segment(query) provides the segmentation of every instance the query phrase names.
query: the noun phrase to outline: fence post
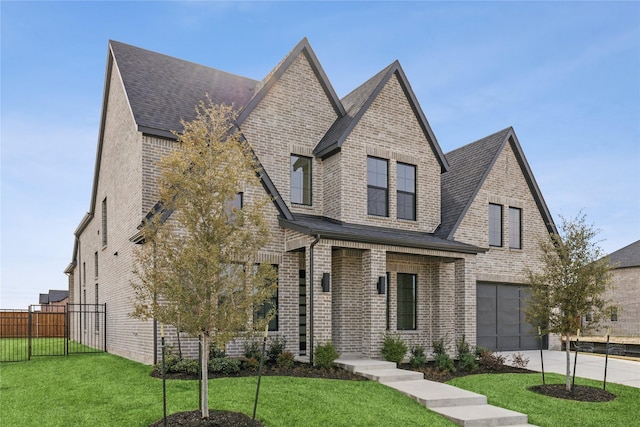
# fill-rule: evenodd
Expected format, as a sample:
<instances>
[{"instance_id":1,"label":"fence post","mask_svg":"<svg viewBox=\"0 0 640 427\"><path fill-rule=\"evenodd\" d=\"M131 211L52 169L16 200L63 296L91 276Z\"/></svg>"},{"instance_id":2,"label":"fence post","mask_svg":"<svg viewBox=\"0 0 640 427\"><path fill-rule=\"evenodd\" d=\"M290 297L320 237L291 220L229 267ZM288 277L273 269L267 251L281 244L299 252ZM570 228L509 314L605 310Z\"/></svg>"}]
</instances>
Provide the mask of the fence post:
<instances>
[{"instance_id":1,"label":"fence post","mask_svg":"<svg viewBox=\"0 0 640 427\"><path fill-rule=\"evenodd\" d=\"M28 310L28 360L32 359L31 358L32 352L32 307L33 306L29 305Z\"/></svg>"},{"instance_id":2,"label":"fence post","mask_svg":"<svg viewBox=\"0 0 640 427\"><path fill-rule=\"evenodd\" d=\"M103 314L104 324L103 330L104 344L104 352L107 352L107 336L106 323L107 325L106 318L106 303L103 304L104 308Z\"/></svg>"}]
</instances>

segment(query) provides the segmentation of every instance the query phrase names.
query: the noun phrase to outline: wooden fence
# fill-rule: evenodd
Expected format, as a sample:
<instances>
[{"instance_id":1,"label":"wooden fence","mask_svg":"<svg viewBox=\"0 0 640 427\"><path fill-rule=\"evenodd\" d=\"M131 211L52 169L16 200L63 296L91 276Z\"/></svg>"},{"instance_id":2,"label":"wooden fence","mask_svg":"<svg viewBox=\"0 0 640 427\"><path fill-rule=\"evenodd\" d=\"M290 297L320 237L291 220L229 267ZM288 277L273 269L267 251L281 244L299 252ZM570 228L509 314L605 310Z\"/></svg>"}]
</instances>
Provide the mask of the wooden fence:
<instances>
[{"instance_id":1,"label":"wooden fence","mask_svg":"<svg viewBox=\"0 0 640 427\"><path fill-rule=\"evenodd\" d=\"M0 311L0 337L5 338L29 338L29 322L31 319L31 325L32 337L41 338L64 338L66 335L66 321L64 312L41 312L37 311L29 313L28 311Z\"/></svg>"}]
</instances>

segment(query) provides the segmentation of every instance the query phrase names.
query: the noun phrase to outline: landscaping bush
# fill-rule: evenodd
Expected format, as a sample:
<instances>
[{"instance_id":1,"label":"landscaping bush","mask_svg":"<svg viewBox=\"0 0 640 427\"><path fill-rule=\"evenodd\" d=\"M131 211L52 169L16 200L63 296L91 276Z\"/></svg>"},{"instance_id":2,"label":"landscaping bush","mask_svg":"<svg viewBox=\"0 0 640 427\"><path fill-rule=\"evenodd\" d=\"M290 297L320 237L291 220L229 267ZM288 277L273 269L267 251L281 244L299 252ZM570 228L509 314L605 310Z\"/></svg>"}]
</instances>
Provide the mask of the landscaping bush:
<instances>
[{"instance_id":1,"label":"landscaping bush","mask_svg":"<svg viewBox=\"0 0 640 427\"><path fill-rule=\"evenodd\" d=\"M522 354L518 352L519 353L514 353L512 356L512 362L513 366L519 368L523 368L524 370L528 364L530 359L526 357Z\"/></svg>"},{"instance_id":2,"label":"landscaping bush","mask_svg":"<svg viewBox=\"0 0 640 427\"><path fill-rule=\"evenodd\" d=\"M225 358L226 354L224 350L219 347L214 343L213 342L210 346L210 352L209 357L210 359L219 358Z\"/></svg>"},{"instance_id":3,"label":"landscaping bush","mask_svg":"<svg viewBox=\"0 0 640 427\"><path fill-rule=\"evenodd\" d=\"M244 362L246 368L250 370L257 371L259 367L260 361L257 359L253 357L246 359Z\"/></svg>"},{"instance_id":4,"label":"landscaping bush","mask_svg":"<svg viewBox=\"0 0 640 427\"><path fill-rule=\"evenodd\" d=\"M445 372L457 372L453 361L448 354L444 353L445 354L438 354L435 358L435 362L436 366L440 371Z\"/></svg>"},{"instance_id":5,"label":"landscaping bush","mask_svg":"<svg viewBox=\"0 0 640 427\"><path fill-rule=\"evenodd\" d=\"M458 359L462 359L463 356L469 354L469 355L472 353L470 344L466 341L466 338L464 334L463 334L460 340L456 342L456 354Z\"/></svg>"},{"instance_id":6,"label":"landscaping bush","mask_svg":"<svg viewBox=\"0 0 640 427\"><path fill-rule=\"evenodd\" d=\"M322 344L317 346L314 352L314 366L325 369L329 369L333 366L333 362L339 357L339 355L334 346L332 342L327 342L326 344Z\"/></svg>"},{"instance_id":7,"label":"landscaping bush","mask_svg":"<svg viewBox=\"0 0 640 427\"><path fill-rule=\"evenodd\" d=\"M435 357L442 354L447 354L448 346L450 345L448 345L446 337L441 337L443 338L436 339L432 341L432 345L433 349L432 354Z\"/></svg>"},{"instance_id":8,"label":"landscaping bush","mask_svg":"<svg viewBox=\"0 0 640 427\"><path fill-rule=\"evenodd\" d=\"M224 358L215 358L209 360L208 364L208 368L210 372L221 373L227 375L237 374L240 370L240 361L236 359Z\"/></svg>"},{"instance_id":9,"label":"landscaping bush","mask_svg":"<svg viewBox=\"0 0 640 427\"><path fill-rule=\"evenodd\" d=\"M464 371L470 372L474 371L478 369L478 363L474 355L470 353L465 353L460 357L459 362L459 367Z\"/></svg>"},{"instance_id":10,"label":"landscaping bush","mask_svg":"<svg viewBox=\"0 0 640 427\"><path fill-rule=\"evenodd\" d=\"M167 372L184 373L184 374L195 375L200 372L200 364L198 360L194 359L181 359L171 367L171 370L167 370Z\"/></svg>"},{"instance_id":11,"label":"landscaping bush","mask_svg":"<svg viewBox=\"0 0 640 427\"><path fill-rule=\"evenodd\" d=\"M262 351L261 347L261 343L256 340L249 340L244 342L244 354L245 358L250 359L260 360Z\"/></svg>"},{"instance_id":12,"label":"landscaping bush","mask_svg":"<svg viewBox=\"0 0 640 427\"><path fill-rule=\"evenodd\" d=\"M285 352L280 353L277 358L277 366L283 368L288 368L286 369L293 367L295 363L295 357L293 353L288 351L283 351Z\"/></svg>"},{"instance_id":13,"label":"landscaping bush","mask_svg":"<svg viewBox=\"0 0 640 427\"><path fill-rule=\"evenodd\" d=\"M417 368L424 366L427 362L427 358L425 354L425 350L424 346L413 346L411 349L411 355L409 363L410 363L412 367Z\"/></svg>"},{"instance_id":14,"label":"landscaping bush","mask_svg":"<svg viewBox=\"0 0 640 427\"><path fill-rule=\"evenodd\" d=\"M277 363L279 357L284 351L286 347L286 339L283 337L277 336L272 338L270 342L269 347L267 351L267 360L273 363Z\"/></svg>"},{"instance_id":15,"label":"landscaping bush","mask_svg":"<svg viewBox=\"0 0 640 427\"><path fill-rule=\"evenodd\" d=\"M385 360L397 363L401 363L405 356L407 352L407 346L401 338L394 336L390 334L386 334L384 338L383 345L381 352Z\"/></svg>"},{"instance_id":16,"label":"landscaping bush","mask_svg":"<svg viewBox=\"0 0 640 427\"><path fill-rule=\"evenodd\" d=\"M506 360L504 356L497 354L485 349L482 353L479 358L479 363L483 366L490 370L499 370L504 364Z\"/></svg>"}]
</instances>

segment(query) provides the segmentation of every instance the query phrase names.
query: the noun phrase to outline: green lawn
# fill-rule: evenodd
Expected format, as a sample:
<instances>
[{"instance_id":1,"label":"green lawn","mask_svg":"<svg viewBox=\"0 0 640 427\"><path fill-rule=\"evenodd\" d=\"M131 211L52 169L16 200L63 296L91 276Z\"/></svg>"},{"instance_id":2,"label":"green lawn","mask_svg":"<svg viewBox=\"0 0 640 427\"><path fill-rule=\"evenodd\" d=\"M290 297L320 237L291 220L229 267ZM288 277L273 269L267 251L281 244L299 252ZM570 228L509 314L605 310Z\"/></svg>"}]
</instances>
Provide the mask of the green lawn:
<instances>
[{"instance_id":1,"label":"green lawn","mask_svg":"<svg viewBox=\"0 0 640 427\"><path fill-rule=\"evenodd\" d=\"M450 381L451 385L486 395L490 404L527 414L531 424L544 427L567 426L593 427L612 426L626 426L639 425L640 407L640 389L609 383L606 390L619 396L614 400L604 403L595 403L577 402L548 397L528 391L527 387L542 384L541 374L486 374L457 378ZM565 383L565 377L560 375L547 373L545 377L547 383ZM602 382L576 378L576 384L602 387Z\"/></svg>"},{"instance_id":2,"label":"green lawn","mask_svg":"<svg viewBox=\"0 0 640 427\"><path fill-rule=\"evenodd\" d=\"M146 426L162 417L162 382L149 376L150 367L108 354L96 354L61 357L37 357L28 362L0 363L0 426ZM397 392L377 383L365 381L358 382L280 377L263 377L257 417L269 426L452 426L453 424ZM239 411L251 416L257 378L211 379L210 384L210 408ZM197 409L198 396L197 381L167 381L168 413Z\"/></svg>"}]
</instances>

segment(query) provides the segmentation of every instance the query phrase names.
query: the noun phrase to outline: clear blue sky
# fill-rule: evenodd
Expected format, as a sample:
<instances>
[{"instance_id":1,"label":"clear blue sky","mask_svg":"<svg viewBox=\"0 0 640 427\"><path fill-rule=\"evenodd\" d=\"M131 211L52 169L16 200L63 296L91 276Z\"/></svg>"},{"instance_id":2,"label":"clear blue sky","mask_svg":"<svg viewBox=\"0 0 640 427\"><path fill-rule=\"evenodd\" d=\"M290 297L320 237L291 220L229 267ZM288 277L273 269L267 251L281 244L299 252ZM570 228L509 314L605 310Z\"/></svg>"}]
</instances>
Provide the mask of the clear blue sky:
<instances>
[{"instance_id":1,"label":"clear blue sky","mask_svg":"<svg viewBox=\"0 0 640 427\"><path fill-rule=\"evenodd\" d=\"M74 231L89 207L109 38L259 80L263 78L303 37L307 37L340 98L393 61L398 58L445 153L503 128L513 126L556 223L560 223L560 215L573 218L582 210L600 231L601 246L609 253L640 239L640 2L240 2L1 2L1 10L1 308L23 308L38 302L38 294L68 287L63 271L71 260Z\"/></svg>"}]
</instances>

